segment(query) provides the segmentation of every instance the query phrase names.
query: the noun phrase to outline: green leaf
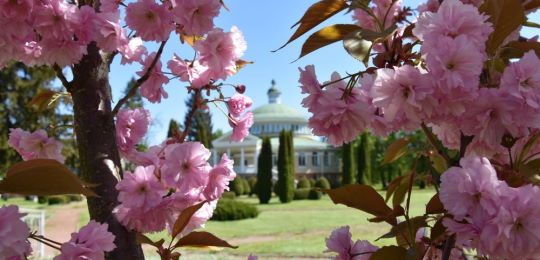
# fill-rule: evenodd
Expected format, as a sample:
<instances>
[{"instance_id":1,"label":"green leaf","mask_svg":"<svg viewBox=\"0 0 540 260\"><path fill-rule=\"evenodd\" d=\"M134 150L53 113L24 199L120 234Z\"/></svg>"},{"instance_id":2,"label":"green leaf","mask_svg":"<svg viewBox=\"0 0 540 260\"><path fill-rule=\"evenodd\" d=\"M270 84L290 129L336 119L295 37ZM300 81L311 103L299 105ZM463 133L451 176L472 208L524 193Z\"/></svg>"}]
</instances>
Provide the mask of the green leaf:
<instances>
[{"instance_id":1,"label":"green leaf","mask_svg":"<svg viewBox=\"0 0 540 260\"><path fill-rule=\"evenodd\" d=\"M179 239L177 243L174 246L174 248L183 247L218 247L239 248L236 246L232 246L227 242L223 240L208 232L192 232L187 235Z\"/></svg>"},{"instance_id":2,"label":"green leaf","mask_svg":"<svg viewBox=\"0 0 540 260\"><path fill-rule=\"evenodd\" d=\"M285 44L278 49L278 50L284 47L301 36L321 23L337 13L341 11L346 9L348 5L345 0L323 0L316 3L309 7L301 19L291 27L299 26L295 32Z\"/></svg>"},{"instance_id":3,"label":"green leaf","mask_svg":"<svg viewBox=\"0 0 540 260\"><path fill-rule=\"evenodd\" d=\"M406 260L407 258L407 251L405 248L397 246L384 246L371 255L370 260L390 260L388 259L397 260Z\"/></svg>"},{"instance_id":4,"label":"green leaf","mask_svg":"<svg viewBox=\"0 0 540 260\"><path fill-rule=\"evenodd\" d=\"M8 171L5 178L0 183L0 193L10 193L24 195L36 195L40 196L51 195L76 194L82 194L86 196L97 196L94 192L86 187L90 186L84 183L72 172L62 164L55 160L49 159L36 159L18 163L12 166Z\"/></svg>"},{"instance_id":5,"label":"green leaf","mask_svg":"<svg viewBox=\"0 0 540 260\"><path fill-rule=\"evenodd\" d=\"M486 44L486 50L489 54L493 54L496 50L510 34L521 26L526 20L525 11L520 0L487 0L480 6L479 10L489 16L488 21L493 24L494 30L490 36Z\"/></svg>"},{"instance_id":6,"label":"green leaf","mask_svg":"<svg viewBox=\"0 0 540 260\"><path fill-rule=\"evenodd\" d=\"M402 138L402 139L395 140L387 149L384 155L383 164L386 164L394 162L402 156L406 154L407 150L407 145L408 145L410 141L406 138Z\"/></svg>"},{"instance_id":7,"label":"green leaf","mask_svg":"<svg viewBox=\"0 0 540 260\"><path fill-rule=\"evenodd\" d=\"M540 28L540 24L539 24L535 22L529 21L527 21L529 20L525 21L523 25L527 27L538 28Z\"/></svg>"},{"instance_id":8,"label":"green leaf","mask_svg":"<svg viewBox=\"0 0 540 260\"><path fill-rule=\"evenodd\" d=\"M189 222L190 218L208 201L204 201L202 202L194 205L187 208L183 210L176 220L174 226L173 225L172 235L173 239L179 234L180 234Z\"/></svg>"},{"instance_id":9,"label":"green leaf","mask_svg":"<svg viewBox=\"0 0 540 260\"><path fill-rule=\"evenodd\" d=\"M335 204L342 204L366 212L384 220L393 225L397 223L394 215L393 217L393 210L386 204L384 199L375 189L370 186L361 184L353 184L334 189L328 189L324 190L330 197Z\"/></svg>"},{"instance_id":10,"label":"green leaf","mask_svg":"<svg viewBox=\"0 0 540 260\"><path fill-rule=\"evenodd\" d=\"M310 36L308 38L302 47L301 53L298 59L318 49L328 45L335 42L342 40L349 34L361 28L356 25L352 24L337 24L328 26L316 32Z\"/></svg>"},{"instance_id":11,"label":"green leaf","mask_svg":"<svg viewBox=\"0 0 540 260\"><path fill-rule=\"evenodd\" d=\"M426 206L426 214L441 214L446 212L443 205L441 201L440 202L439 194L435 194L430 200Z\"/></svg>"}]
</instances>

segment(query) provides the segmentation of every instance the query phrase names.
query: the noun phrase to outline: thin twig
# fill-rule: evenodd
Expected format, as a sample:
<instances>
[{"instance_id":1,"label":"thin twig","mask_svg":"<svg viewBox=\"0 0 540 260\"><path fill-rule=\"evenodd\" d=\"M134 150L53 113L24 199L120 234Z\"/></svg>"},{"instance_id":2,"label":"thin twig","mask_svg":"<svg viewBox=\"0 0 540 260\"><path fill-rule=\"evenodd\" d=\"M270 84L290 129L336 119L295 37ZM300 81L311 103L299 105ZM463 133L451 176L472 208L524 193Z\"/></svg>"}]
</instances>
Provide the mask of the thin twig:
<instances>
[{"instance_id":1,"label":"thin twig","mask_svg":"<svg viewBox=\"0 0 540 260\"><path fill-rule=\"evenodd\" d=\"M344 77L337 80L331 81L324 84L319 87L322 89L327 86L338 82L346 79L351 78L351 77L360 75L364 73L363 71L360 72L352 74L348 74L350 75Z\"/></svg>"},{"instance_id":2,"label":"thin twig","mask_svg":"<svg viewBox=\"0 0 540 260\"><path fill-rule=\"evenodd\" d=\"M184 142L185 138L186 138L191 126L193 119L194 115L198 108L199 98L200 100L199 94L200 96L201 91L200 89L196 89L193 95L195 95L195 98L185 121L185 127L183 132L178 141L180 143Z\"/></svg>"},{"instance_id":3,"label":"thin twig","mask_svg":"<svg viewBox=\"0 0 540 260\"><path fill-rule=\"evenodd\" d=\"M167 40L162 42L161 43L161 44L154 59L143 76L137 80L133 86L123 98L119 100L112 112L115 116L118 112L127 101L134 96L139 88L150 76L153 70L160 58Z\"/></svg>"},{"instance_id":4,"label":"thin twig","mask_svg":"<svg viewBox=\"0 0 540 260\"><path fill-rule=\"evenodd\" d=\"M72 87L72 83L68 81L64 74L63 74L62 70L59 66L55 64L53 67L54 71L55 71L58 78L61 82L64 87L65 87L67 91L71 91Z\"/></svg>"},{"instance_id":5,"label":"thin twig","mask_svg":"<svg viewBox=\"0 0 540 260\"><path fill-rule=\"evenodd\" d=\"M432 146L435 148L439 155L441 155L443 158L447 163L447 165L452 165L452 161L449 156L445 153L442 147L435 136L431 131L424 123L421 124L422 129L426 135Z\"/></svg>"},{"instance_id":6,"label":"thin twig","mask_svg":"<svg viewBox=\"0 0 540 260\"><path fill-rule=\"evenodd\" d=\"M446 241L444 247L442 256L442 260L448 260L450 259L451 251L454 247L455 243L455 235L451 235Z\"/></svg>"},{"instance_id":7,"label":"thin twig","mask_svg":"<svg viewBox=\"0 0 540 260\"><path fill-rule=\"evenodd\" d=\"M37 237L30 236L29 238L31 238L50 247L58 250L61 250L61 248L57 246L54 245L42 240L37 238Z\"/></svg>"}]
</instances>

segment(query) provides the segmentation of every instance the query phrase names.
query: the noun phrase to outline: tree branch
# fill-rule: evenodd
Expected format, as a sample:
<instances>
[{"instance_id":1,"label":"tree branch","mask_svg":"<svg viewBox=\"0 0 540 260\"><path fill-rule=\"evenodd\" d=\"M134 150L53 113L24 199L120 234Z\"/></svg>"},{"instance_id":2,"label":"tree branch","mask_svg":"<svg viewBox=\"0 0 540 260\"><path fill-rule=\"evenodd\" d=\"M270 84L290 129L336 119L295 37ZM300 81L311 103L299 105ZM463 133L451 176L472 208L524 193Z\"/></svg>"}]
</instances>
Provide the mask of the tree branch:
<instances>
[{"instance_id":1,"label":"tree branch","mask_svg":"<svg viewBox=\"0 0 540 260\"><path fill-rule=\"evenodd\" d=\"M167 41L163 41L160 46L154 59L143 76L138 79L133 86L123 98L121 98L115 106L112 112L113 115L116 115L123 105L131 98L135 95L140 86L146 82L150 76L152 71L156 65L160 58L163 51L165 45Z\"/></svg>"},{"instance_id":2,"label":"tree branch","mask_svg":"<svg viewBox=\"0 0 540 260\"><path fill-rule=\"evenodd\" d=\"M182 144L185 140L190 129L195 113L197 110L200 99L199 94L200 96L201 91L200 89L196 89L194 93L195 97L195 99L192 104L188 113L185 123L184 131L183 131L181 136L176 140Z\"/></svg>"},{"instance_id":3,"label":"tree branch","mask_svg":"<svg viewBox=\"0 0 540 260\"><path fill-rule=\"evenodd\" d=\"M435 148L439 155L441 155L443 158L447 163L447 165L452 165L452 161L450 157L444 152L443 148L439 142L437 138L432 132L424 123L421 124L422 130L423 130L432 146Z\"/></svg>"},{"instance_id":4,"label":"tree branch","mask_svg":"<svg viewBox=\"0 0 540 260\"><path fill-rule=\"evenodd\" d=\"M71 82L69 82L63 73L61 68L57 65L55 64L53 67L54 71L55 71L58 78L61 82L64 87L65 87L68 92L70 92L72 88L72 86Z\"/></svg>"}]
</instances>

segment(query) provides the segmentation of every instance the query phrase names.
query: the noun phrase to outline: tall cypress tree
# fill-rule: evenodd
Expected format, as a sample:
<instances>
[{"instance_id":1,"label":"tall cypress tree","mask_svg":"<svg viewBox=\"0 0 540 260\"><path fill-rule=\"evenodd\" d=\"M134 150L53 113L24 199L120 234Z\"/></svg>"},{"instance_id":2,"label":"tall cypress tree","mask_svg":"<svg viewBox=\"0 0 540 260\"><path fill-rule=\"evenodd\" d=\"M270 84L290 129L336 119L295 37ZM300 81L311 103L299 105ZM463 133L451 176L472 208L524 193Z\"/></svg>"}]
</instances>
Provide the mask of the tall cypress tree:
<instances>
[{"instance_id":1,"label":"tall cypress tree","mask_svg":"<svg viewBox=\"0 0 540 260\"><path fill-rule=\"evenodd\" d=\"M358 156L357 165L358 174L357 179L358 183L365 184L371 184L372 180L371 176L372 172L371 164L372 162L372 153L371 155L372 144L369 132L364 132L360 137L357 152Z\"/></svg>"},{"instance_id":2,"label":"tall cypress tree","mask_svg":"<svg viewBox=\"0 0 540 260\"><path fill-rule=\"evenodd\" d=\"M342 185L347 185L356 183L355 182L355 177L356 173L355 166L354 145L354 141L346 144L345 143L342 147L342 159L343 163L342 174Z\"/></svg>"},{"instance_id":3,"label":"tall cypress tree","mask_svg":"<svg viewBox=\"0 0 540 260\"><path fill-rule=\"evenodd\" d=\"M278 161L278 175L277 192L281 202L287 203L293 200L294 194L294 179L292 175L291 168L291 160L289 138L287 132L283 130L280 134L279 138Z\"/></svg>"},{"instance_id":4,"label":"tall cypress tree","mask_svg":"<svg viewBox=\"0 0 540 260\"><path fill-rule=\"evenodd\" d=\"M271 198L272 190L272 151L270 139L269 137L264 137L261 149L261 152L258 158L258 165L257 180L256 187L257 195L261 204L268 204Z\"/></svg>"},{"instance_id":5,"label":"tall cypress tree","mask_svg":"<svg viewBox=\"0 0 540 260\"><path fill-rule=\"evenodd\" d=\"M292 189L294 189L295 171L295 155L293 139L293 133L292 131L288 131L287 134L287 138L288 138L287 142L287 146L289 158L288 165L290 170L289 174L292 181Z\"/></svg>"},{"instance_id":6,"label":"tall cypress tree","mask_svg":"<svg viewBox=\"0 0 540 260\"><path fill-rule=\"evenodd\" d=\"M187 138L190 141L198 141L202 143L206 148L211 148L212 131L213 125L212 127L211 115L208 109L197 109L194 115L190 124L187 122L190 111L187 112L184 121L184 126L190 126L188 131ZM186 106L191 109L194 102L199 102L202 98L202 94L197 95L194 91L186 101Z\"/></svg>"},{"instance_id":7,"label":"tall cypress tree","mask_svg":"<svg viewBox=\"0 0 540 260\"><path fill-rule=\"evenodd\" d=\"M177 121L173 119L171 119L169 123L168 131L167 134L167 138L170 138L176 135L179 135L181 130L180 131L180 127Z\"/></svg>"},{"instance_id":8,"label":"tall cypress tree","mask_svg":"<svg viewBox=\"0 0 540 260\"><path fill-rule=\"evenodd\" d=\"M133 97L128 100L124 105L123 108L128 108L130 109L139 108L143 106L143 101L142 96L138 90ZM124 90L123 96L125 96L129 91L136 83L136 80L132 77L129 82L127 84L125 89Z\"/></svg>"}]
</instances>

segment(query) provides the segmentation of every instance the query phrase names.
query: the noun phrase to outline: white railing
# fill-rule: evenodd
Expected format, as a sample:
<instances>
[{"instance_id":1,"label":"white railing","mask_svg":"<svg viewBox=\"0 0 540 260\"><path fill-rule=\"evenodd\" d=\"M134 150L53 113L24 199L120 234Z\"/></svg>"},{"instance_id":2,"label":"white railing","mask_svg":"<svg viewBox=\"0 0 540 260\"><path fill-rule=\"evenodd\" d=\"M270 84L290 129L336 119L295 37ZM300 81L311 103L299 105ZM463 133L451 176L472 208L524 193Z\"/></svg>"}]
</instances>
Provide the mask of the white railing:
<instances>
[{"instance_id":1,"label":"white railing","mask_svg":"<svg viewBox=\"0 0 540 260\"><path fill-rule=\"evenodd\" d=\"M23 217L23 221L29 226L31 232L36 232L37 235L45 236L45 211L41 210L27 209L22 208L21 212L27 215ZM34 240L31 240L31 245L33 253L32 253L35 258L40 259L45 257L45 245Z\"/></svg>"}]
</instances>

